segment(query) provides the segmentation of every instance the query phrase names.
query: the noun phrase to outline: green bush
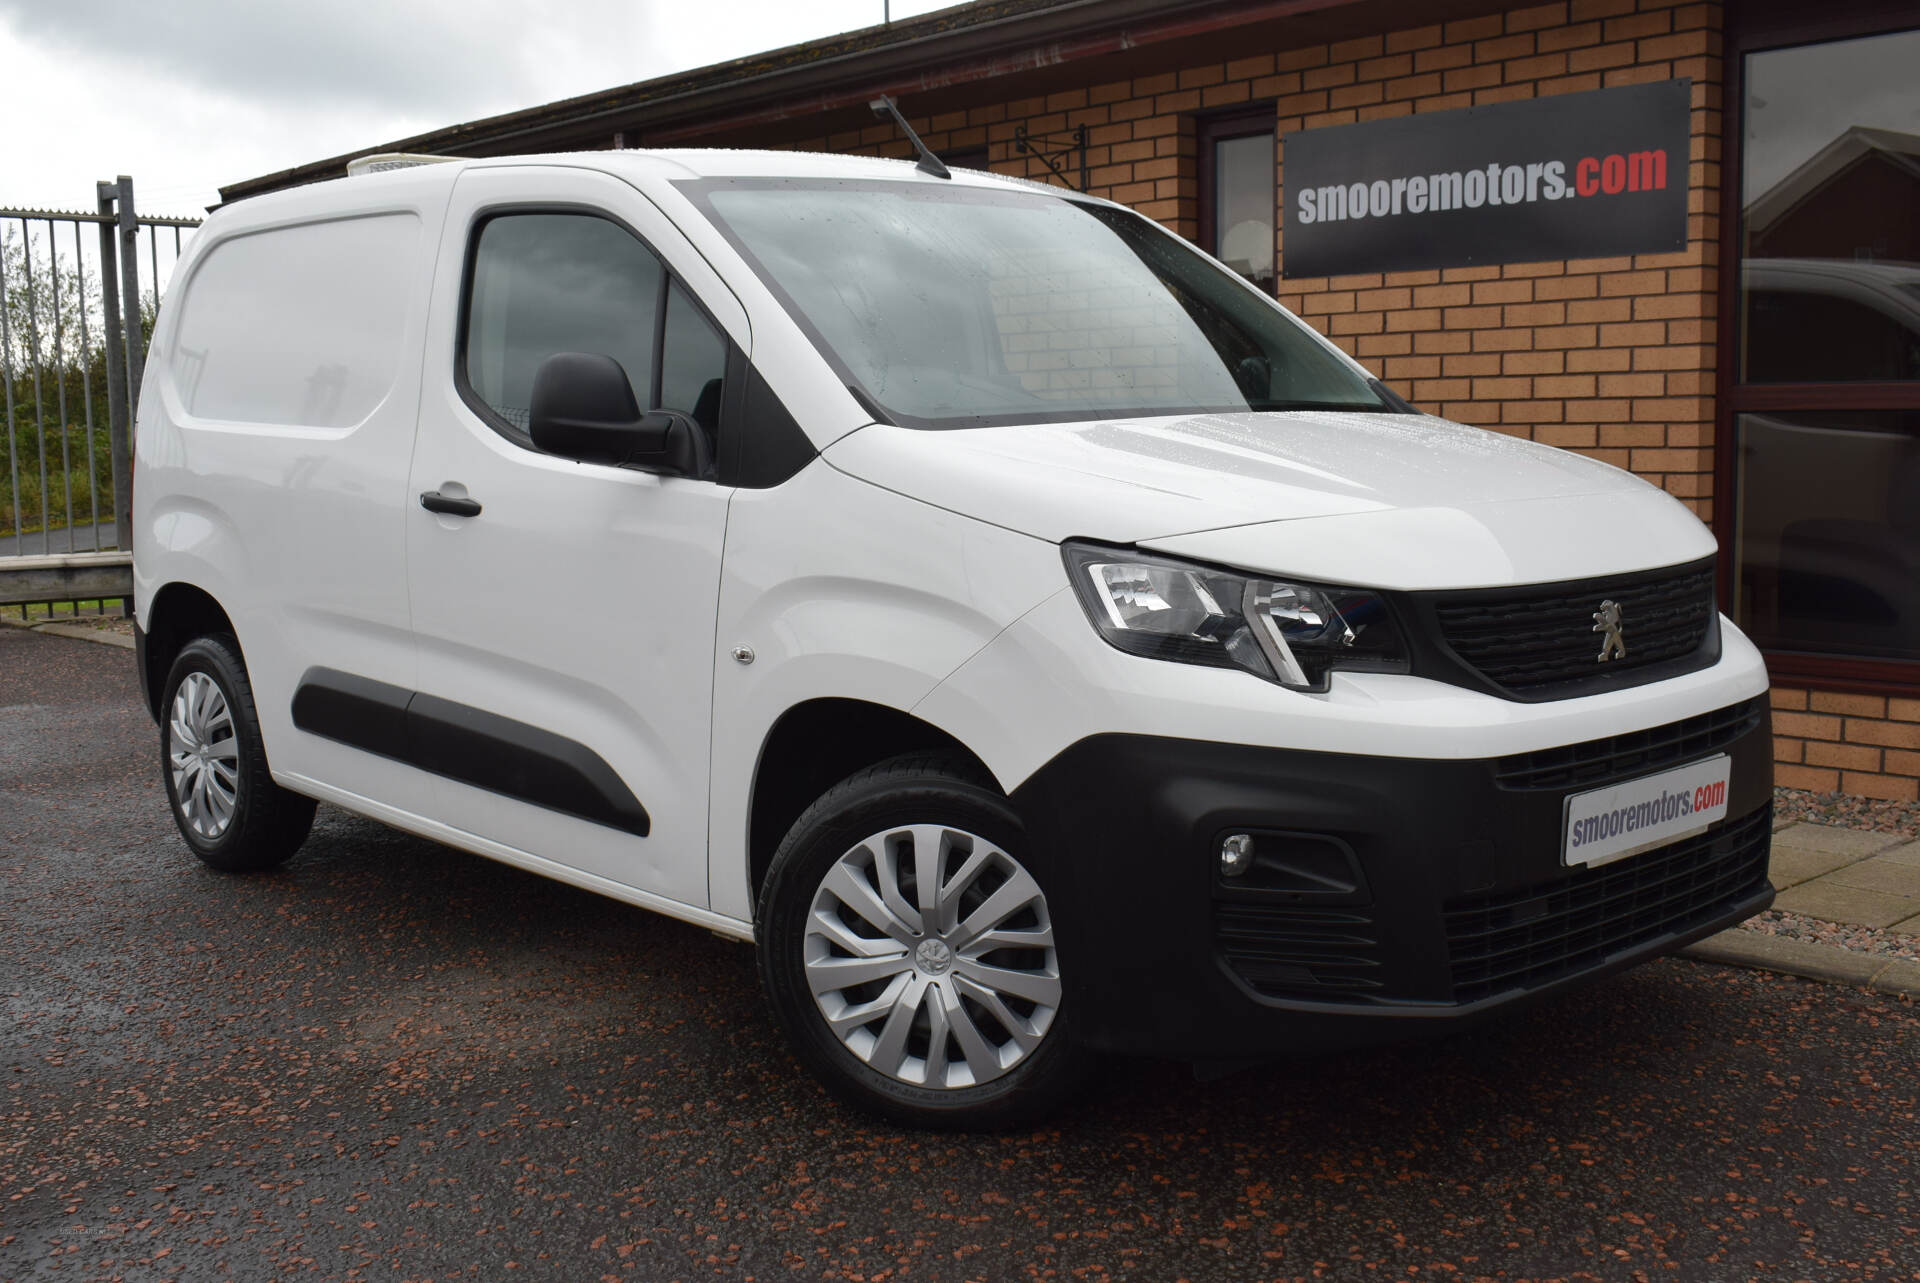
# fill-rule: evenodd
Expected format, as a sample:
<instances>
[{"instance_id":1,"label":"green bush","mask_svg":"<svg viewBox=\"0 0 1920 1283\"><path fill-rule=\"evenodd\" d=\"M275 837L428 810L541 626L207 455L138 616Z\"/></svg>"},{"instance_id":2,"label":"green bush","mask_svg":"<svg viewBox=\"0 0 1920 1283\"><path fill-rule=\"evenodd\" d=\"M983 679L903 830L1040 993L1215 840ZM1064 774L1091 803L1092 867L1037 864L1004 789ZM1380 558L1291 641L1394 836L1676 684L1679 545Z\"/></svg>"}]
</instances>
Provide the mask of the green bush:
<instances>
[{"instance_id":1,"label":"green bush","mask_svg":"<svg viewBox=\"0 0 1920 1283\"><path fill-rule=\"evenodd\" d=\"M111 444L102 379L93 379L93 428L87 428L87 390L77 369L58 379L43 371L40 402L45 418L36 417L31 376L13 379L14 411L10 425L5 422L5 403L0 401L0 535L46 530L55 531L114 519ZM59 384L67 385L66 423L59 418Z\"/></svg>"}]
</instances>

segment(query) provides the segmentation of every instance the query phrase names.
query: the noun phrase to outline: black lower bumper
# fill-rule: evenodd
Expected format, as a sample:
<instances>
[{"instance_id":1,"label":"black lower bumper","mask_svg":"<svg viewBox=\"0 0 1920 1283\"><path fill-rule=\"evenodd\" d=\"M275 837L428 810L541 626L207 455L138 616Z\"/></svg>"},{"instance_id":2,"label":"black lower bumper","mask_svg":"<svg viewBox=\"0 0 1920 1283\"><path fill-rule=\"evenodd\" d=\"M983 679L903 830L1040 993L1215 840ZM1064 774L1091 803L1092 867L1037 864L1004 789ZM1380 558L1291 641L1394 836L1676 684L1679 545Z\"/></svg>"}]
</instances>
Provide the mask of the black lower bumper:
<instances>
[{"instance_id":1,"label":"black lower bumper","mask_svg":"<svg viewBox=\"0 0 1920 1283\"><path fill-rule=\"evenodd\" d=\"M1077 1025L1084 1039L1104 1049L1205 1060L1249 1059L1356 1047L1451 1031L1480 1016L1614 972L1738 922L1767 908L1772 768L1770 729L1764 699L1651 730L1514 758L1445 761L1304 752L1141 736L1096 736L1070 747L1016 790L1013 799L1053 872L1065 911L1054 915ZM1718 752L1732 759L1727 816L1704 833L1598 867L1563 867L1560 844L1567 796L1700 760ZM1245 831L1264 854L1253 875L1229 879L1218 871L1221 838Z\"/></svg>"}]
</instances>

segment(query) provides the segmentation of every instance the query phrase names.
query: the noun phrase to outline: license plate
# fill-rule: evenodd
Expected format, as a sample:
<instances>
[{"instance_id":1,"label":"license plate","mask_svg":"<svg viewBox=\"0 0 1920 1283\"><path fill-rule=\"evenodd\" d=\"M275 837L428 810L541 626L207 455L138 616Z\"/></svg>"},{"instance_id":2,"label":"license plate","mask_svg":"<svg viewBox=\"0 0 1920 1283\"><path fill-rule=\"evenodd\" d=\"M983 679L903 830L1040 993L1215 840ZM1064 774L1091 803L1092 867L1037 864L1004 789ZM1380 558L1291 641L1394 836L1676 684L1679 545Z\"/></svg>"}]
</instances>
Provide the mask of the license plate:
<instances>
[{"instance_id":1,"label":"license plate","mask_svg":"<svg viewBox=\"0 0 1920 1283\"><path fill-rule=\"evenodd\" d=\"M1572 796L1566 800L1562 852L1564 866L1597 865L1647 851L1703 831L1727 814L1731 758L1722 754L1686 766Z\"/></svg>"}]
</instances>

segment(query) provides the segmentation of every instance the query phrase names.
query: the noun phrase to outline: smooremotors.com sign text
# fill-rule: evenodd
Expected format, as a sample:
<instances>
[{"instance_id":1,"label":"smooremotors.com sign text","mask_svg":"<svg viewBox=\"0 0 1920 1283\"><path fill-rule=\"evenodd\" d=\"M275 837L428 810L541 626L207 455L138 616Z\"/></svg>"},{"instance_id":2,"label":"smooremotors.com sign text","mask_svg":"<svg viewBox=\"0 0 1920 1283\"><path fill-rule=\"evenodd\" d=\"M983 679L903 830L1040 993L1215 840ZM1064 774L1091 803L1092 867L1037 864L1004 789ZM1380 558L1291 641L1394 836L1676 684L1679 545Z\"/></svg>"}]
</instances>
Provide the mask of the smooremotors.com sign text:
<instances>
[{"instance_id":1,"label":"smooremotors.com sign text","mask_svg":"<svg viewBox=\"0 0 1920 1283\"><path fill-rule=\"evenodd\" d=\"M1282 269L1289 278L1666 252L1685 248L1687 233L1690 81L1683 79L1288 133L1284 138Z\"/></svg>"}]
</instances>

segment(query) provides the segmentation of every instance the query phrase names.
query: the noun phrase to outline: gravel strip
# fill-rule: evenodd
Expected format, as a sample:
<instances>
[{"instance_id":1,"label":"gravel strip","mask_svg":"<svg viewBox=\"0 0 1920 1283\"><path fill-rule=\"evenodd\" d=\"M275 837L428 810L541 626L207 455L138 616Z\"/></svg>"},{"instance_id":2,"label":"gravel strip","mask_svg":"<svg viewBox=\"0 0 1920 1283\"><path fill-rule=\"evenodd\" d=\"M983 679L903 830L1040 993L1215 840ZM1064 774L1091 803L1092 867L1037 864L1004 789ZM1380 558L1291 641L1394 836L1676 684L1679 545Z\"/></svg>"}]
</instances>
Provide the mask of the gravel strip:
<instances>
[{"instance_id":1,"label":"gravel strip","mask_svg":"<svg viewBox=\"0 0 1920 1283\"><path fill-rule=\"evenodd\" d=\"M1775 908L1740 924L1746 930L1806 942L1842 948L1855 952L1920 961L1920 937L1877 928L1832 923Z\"/></svg>"},{"instance_id":2,"label":"gravel strip","mask_svg":"<svg viewBox=\"0 0 1920 1283\"><path fill-rule=\"evenodd\" d=\"M1815 793L1805 790L1776 787L1775 792L1775 821L1807 821L1850 828L1903 834L1910 837L1920 837L1920 802L1902 802L1852 796L1840 793Z\"/></svg>"},{"instance_id":3,"label":"gravel strip","mask_svg":"<svg viewBox=\"0 0 1920 1283\"><path fill-rule=\"evenodd\" d=\"M1803 821L1920 837L1920 803L1900 802L1785 788L1775 788L1775 821ZM1920 961L1920 937L1878 928L1833 923L1774 908L1740 925L1746 930L1869 954Z\"/></svg>"},{"instance_id":4,"label":"gravel strip","mask_svg":"<svg viewBox=\"0 0 1920 1283\"><path fill-rule=\"evenodd\" d=\"M0 627L35 629L51 624L127 636L132 636L135 621L116 612L108 614L84 614L77 616L63 613L55 616L36 615L23 620L15 615L0 613Z\"/></svg>"},{"instance_id":5,"label":"gravel strip","mask_svg":"<svg viewBox=\"0 0 1920 1283\"><path fill-rule=\"evenodd\" d=\"M46 619L38 619L32 622L39 624L54 623L131 636L135 621L116 612L111 614L91 614L76 616L62 615Z\"/></svg>"}]
</instances>

